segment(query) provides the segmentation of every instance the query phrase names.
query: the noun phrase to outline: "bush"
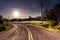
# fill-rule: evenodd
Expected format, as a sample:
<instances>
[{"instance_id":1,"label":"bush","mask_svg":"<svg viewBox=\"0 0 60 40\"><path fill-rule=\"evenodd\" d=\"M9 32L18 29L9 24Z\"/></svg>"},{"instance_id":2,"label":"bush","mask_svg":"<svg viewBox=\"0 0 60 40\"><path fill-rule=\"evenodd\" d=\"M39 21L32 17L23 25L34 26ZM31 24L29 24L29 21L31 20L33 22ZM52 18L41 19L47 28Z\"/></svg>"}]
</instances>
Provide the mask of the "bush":
<instances>
[{"instance_id":1,"label":"bush","mask_svg":"<svg viewBox=\"0 0 60 40\"><path fill-rule=\"evenodd\" d=\"M60 27L56 28L59 30L60 30Z\"/></svg>"},{"instance_id":2,"label":"bush","mask_svg":"<svg viewBox=\"0 0 60 40\"><path fill-rule=\"evenodd\" d=\"M0 27L0 32L5 31L7 29L4 27Z\"/></svg>"},{"instance_id":3,"label":"bush","mask_svg":"<svg viewBox=\"0 0 60 40\"><path fill-rule=\"evenodd\" d=\"M58 27L56 26L51 26L51 28L56 29Z\"/></svg>"},{"instance_id":4,"label":"bush","mask_svg":"<svg viewBox=\"0 0 60 40\"><path fill-rule=\"evenodd\" d=\"M58 24L58 22L54 22L54 24L53 22L51 26L57 26Z\"/></svg>"},{"instance_id":5,"label":"bush","mask_svg":"<svg viewBox=\"0 0 60 40\"><path fill-rule=\"evenodd\" d=\"M49 28L49 24L45 24L43 25L42 26L42 27Z\"/></svg>"},{"instance_id":6,"label":"bush","mask_svg":"<svg viewBox=\"0 0 60 40\"><path fill-rule=\"evenodd\" d=\"M0 16L0 31L10 30L8 29L10 29L10 25L5 21L4 20L3 16L1 14Z\"/></svg>"},{"instance_id":7,"label":"bush","mask_svg":"<svg viewBox=\"0 0 60 40\"><path fill-rule=\"evenodd\" d=\"M5 23L6 24L0 24L0 32L3 31L9 30L10 29L10 25Z\"/></svg>"},{"instance_id":8,"label":"bush","mask_svg":"<svg viewBox=\"0 0 60 40\"><path fill-rule=\"evenodd\" d=\"M8 24L4 24L4 28L5 26L6 30L9 30L10 29L10 25Z\"/></svg>"}]
</instances>

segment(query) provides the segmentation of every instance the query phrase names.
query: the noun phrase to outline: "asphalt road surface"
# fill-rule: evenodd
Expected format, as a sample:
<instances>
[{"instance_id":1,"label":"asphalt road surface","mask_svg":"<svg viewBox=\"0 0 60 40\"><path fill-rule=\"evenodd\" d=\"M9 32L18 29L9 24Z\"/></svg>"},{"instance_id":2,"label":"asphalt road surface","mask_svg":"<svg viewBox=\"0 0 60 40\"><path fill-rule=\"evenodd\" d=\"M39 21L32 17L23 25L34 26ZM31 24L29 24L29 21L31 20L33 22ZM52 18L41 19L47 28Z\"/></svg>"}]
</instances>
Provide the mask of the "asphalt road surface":
<instances>
[{"instance_id":1,"label":"asphalt road surface","mask_svg":"<svg viewBox=\"0 0 60 40\"><path fill-rule=\"evenodd\" d=\"M14 24L15 27L17 27L16 31L12 33L12 34L7 37L3 37L3 39L0 35L0 40L60 40L60 34L58 34L54 32L41 28L38 28L34 26L26 25L18 24ZM11 33L12 32L11 30L9 34ZM4 34L7 35L8 35L8 34Z\"/></svg>"}]
</instances>

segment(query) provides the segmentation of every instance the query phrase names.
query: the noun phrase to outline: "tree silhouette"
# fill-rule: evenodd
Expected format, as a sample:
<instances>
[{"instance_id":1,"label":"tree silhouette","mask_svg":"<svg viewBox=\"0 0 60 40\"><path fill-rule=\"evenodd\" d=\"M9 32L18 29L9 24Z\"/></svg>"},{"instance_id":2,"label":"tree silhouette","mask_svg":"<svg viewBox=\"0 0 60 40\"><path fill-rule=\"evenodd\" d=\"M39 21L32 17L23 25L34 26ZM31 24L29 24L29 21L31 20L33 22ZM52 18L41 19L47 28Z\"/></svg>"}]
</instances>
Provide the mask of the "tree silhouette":
<instances>
[{"instance_id":1,"label":"tree silhouette","mask_svg":"<svg viewBox=\"0 0 60 40\"><path fill-rule=\"evenodd\" d=\"M49 11L47 10L45 10L44 14L47 18L48 19L54 21L53 25L57 25L60 20L60 4L57 4L54 8Z\"/></svg>"},{"instance_id":2,"label":"tree silhouette","mask_svg":"<svg viewBox=\"0 0 60 40\"><path fill-rule=\"evenodd\" d=\"M0 16L0 24L4 23L3 22L3 18L1 14Z\"/></svg>"},{"instance_id":3,"label":"tree silhouette","mask_svg":"<svg viewBox=\"0 0 60 40\"><path fill-rule=\"evenodd\" d=\"M60 21L60 4L57 4L54 8L50 10L50 17L51 15L50 19L52 19L54 21Z\"/></svg>"},{"instance_id":4,"label":"tree silhouette","mask_svg":"<svg viewBox=\"0 0 60 40\"><path fill-rule=\"evenodd\" d=\"M44 13L43 16L44 18L45 16L45 20L49 20L49 17L48 17L50 14L48 10L47 9L43 12Z\"/></svg>"}]
</instances>

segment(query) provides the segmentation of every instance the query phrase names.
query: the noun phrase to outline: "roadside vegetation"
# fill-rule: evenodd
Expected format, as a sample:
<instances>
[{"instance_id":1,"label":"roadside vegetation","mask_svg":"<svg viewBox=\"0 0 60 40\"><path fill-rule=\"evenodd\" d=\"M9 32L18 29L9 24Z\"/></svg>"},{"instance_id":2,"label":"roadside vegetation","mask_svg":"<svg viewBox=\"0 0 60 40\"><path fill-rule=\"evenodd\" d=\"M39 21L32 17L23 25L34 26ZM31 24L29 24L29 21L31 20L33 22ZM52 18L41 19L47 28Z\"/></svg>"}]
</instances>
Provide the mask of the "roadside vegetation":
<instances>
[{"instance_id":1,"label":"roadside vegetation","mask_svg":"<svg viewBox=\"0 0 60 40\"><path fill-rule=\"evenodd\" d=\"M56 6L49 10L46 9L43 13L42 18L45 18L41 21L43 21L43 23L31 23L28 25L32 25L31 24L36 26L39 27L45 28L49 30L54 31L60 33L60 4L57 4Z\"/></svg>"},{"instance_id":2,"label":"roadside vegetation","mask_svg":"<svg viewBox=\"0 0 60 40\"><path fill-rule=\"evenodd\" d=\"M0 16L0 32L5 31L10 29L10 25L9 24L7 20L7 23L1 15Z\"/></svg>"},{"instance_id":3,"label":"roadside vegetation","mask_svg":"<svg viewBox=\"0 0 60 40\"><path fill-rule=\"evenodd\" d=\"M43 21L43 25L41 22L42 21L37 21L37 23L36 23L32 21L32 23L22 23L22 24L35 26L35 27L44 28L48 30L53 31L59 33L60 33L60 23L57 23L59 24L55 26L51 25L54 24L50 21ZM41 23L38 23L39 22Z\"/></svg>"},{"instance_id":4,"label":"roadside vegetation","mask_svg":"<svg viewBox=\"0 0 60 40\"><path fill-rule=\"evenodd\" d=\"M42 26L46 28L46 27L49 28L49 30L54 31L60 33L60 4L58 4L54 7L52 7L54 8L49 10L48 12L47 8L44 12L44 13L43 17L47 18L45 19L49 21L49 23L47 22L45 22L49 24L43 24ZM49 26L50 27L48 27L48 26Z\"/></svg>"}]
</instances>

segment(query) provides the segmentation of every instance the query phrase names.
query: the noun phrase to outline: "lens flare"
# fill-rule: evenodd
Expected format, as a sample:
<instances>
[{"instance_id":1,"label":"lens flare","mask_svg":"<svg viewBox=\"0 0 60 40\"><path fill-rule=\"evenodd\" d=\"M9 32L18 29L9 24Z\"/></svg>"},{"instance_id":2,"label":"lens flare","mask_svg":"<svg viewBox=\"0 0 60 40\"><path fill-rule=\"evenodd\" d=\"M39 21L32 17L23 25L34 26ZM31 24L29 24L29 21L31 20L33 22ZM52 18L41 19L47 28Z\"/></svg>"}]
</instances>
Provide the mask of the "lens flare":
<instances>
[{"instance_id":1,"label":"lens flare","mask_svg":"<svg viewBox=\"0 0 60 40\"><path fill-rule=\"evenodd\" d=\"M20 13L18 11L14 11L13 14L14 17L16 18L20 16Z\"/></svg>"}]
</instances>

